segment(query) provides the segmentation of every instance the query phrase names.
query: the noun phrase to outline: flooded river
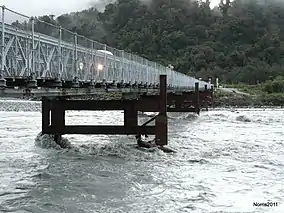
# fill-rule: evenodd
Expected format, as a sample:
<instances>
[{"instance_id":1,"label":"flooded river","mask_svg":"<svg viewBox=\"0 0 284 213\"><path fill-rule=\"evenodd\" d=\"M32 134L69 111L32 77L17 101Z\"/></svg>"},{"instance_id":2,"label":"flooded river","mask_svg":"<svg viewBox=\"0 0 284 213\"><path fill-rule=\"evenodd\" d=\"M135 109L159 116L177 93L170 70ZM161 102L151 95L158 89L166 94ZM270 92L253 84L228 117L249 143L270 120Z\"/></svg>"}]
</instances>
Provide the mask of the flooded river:
<instances>
[{"instance_id":1,"label":"flooded river","mask_svg":"<svg viewBox=\"0 0 284 213\"><path fill-rule=\"evenodd\" d=\"M193 213L234 212L263 212L284 213L284 109L218 109L207 112L202 112L200 116L189 114L169 114L169 146L178 152L174 154L168 154L156 149L145 150L136 148L134 136L105 136L69 135L65 136L65 142L70 144L70 149L59 149L48 135L38 136L41 130L41 115L39 102L8 100L0 100L0 212L18 212L53 213L62 212L79 213L83 212L120 213L174 213L189 212ZM119 112L88 112L72 111L67 113L66 124L123 124L123 114ZM268 202L272 202L270 207L258 206ZM146 120L150 118L140 118Z\"/></svg>"}]
</instances>

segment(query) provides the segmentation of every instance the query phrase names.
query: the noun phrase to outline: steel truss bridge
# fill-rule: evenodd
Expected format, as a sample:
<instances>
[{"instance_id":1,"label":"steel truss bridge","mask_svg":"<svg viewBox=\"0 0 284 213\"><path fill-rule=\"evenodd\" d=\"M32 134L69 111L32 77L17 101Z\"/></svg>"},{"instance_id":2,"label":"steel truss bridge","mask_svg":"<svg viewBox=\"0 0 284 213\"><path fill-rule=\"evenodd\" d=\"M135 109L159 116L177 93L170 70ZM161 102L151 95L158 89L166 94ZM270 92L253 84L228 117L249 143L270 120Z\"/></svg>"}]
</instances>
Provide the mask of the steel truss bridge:
<instances>
[{"instance_id":1,"label":"steel truss bridge","mask_svg":"<svg viewBox=\"0 0 284 213\"><path fill-rule=\"evenodd\" d=\"M167 87L175 89L193 89L197 81L200 89L211 88L211 84L194 78L175 71L170 67L166 67L138 56L123 51L112 48L69 31L59 26L55 26L32 17L26 16L2 6L1 7L0 38L1 45L0 58L0 87L5 88L14 88L26 85L33 88L44 87L92 87L99 85L109 85L123 87L129 87L138 86L144 88L159 88L159 75L167 75ZM35 23L40 23L49 28L53 27L53 31L57 32L56 37L40 33L35 28ZM8 22L6 19L8 13L16 15L18 20L27 20L26 25L22 24L17 26Z\"/></svg>"}]
</instances>

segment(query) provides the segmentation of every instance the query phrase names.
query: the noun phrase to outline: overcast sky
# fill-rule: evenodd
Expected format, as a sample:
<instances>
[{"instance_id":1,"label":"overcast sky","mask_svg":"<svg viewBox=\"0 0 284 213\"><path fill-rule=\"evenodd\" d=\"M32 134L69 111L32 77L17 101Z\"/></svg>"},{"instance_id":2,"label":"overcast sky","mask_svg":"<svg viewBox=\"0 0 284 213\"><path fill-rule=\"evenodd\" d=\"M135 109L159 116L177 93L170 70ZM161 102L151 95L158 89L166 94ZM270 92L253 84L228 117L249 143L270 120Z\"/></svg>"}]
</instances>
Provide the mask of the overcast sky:
<instances>
[{"instance_id":1,"label":"overcast sky","mask_svg":"<svg viewBox=\"0 0 284 213\"><path fill-rule=\"evenodd\" d=\"M31 16L37 16L45 14L50 14L59 15L63 13L73 12L82 10L88 8L93 3L91 2L106 1L108 0L0 0L0 4L5 6L11 9L26 15ZM215 4L221 0L213 0L211 1Z\"/></svg>"}]
</instances>

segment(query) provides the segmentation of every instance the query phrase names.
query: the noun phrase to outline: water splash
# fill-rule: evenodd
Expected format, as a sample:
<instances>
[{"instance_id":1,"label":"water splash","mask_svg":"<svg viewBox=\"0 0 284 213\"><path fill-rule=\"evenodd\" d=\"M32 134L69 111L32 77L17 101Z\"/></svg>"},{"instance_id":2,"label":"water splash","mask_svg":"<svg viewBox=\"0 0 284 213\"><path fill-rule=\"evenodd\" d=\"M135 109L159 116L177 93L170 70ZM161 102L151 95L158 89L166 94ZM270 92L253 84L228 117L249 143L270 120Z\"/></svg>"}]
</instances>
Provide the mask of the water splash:
<instances>
[{"instance_id":1,"label":"water splash","mask_svg":"<svg viewBox=\"0 0 284 213\"><path fill-rule=\"evenodd\" d=\"M237 121L244 122L251 122L252 120L246 116L244 115L239 115L241 116L237 116L236 119Z\"/></svg>"},{"instance_id":2,"label":"water splash","mask_svg":"<svg viewBox=\"0 0 284 213\"><path fill-rule=\"evenodd\" d=\"M72 147L70 141L67 139L62 137L58 145L54 140L54 136L52 135L47 134L43 134L40 132L37 136L35 140L35 142L36 146L47 149L53 148L56 149L64 149L61 147L70 148ZM59 145L60 143L61 145L61 146Z\"/></svg>"},{"instance_id":3,"label":"water splash","mask_svg":"<svg viewBox=\"0 0 284 213\"><path fill-rule=\"evenodd\" d=\"M62 137L61 141L59 143L64 145L63 148L54 141L53 135L51 135L39 133L36 138L35 141L36 146L46 149L52 149L59 150L63 153L73 153L73 154L97 157L113 157L123 159L144 161L143 160L155 159L158 156L162 157L166 157L165 153L159 149L154 147L149 149L139 147L130 140L128 138L124 138L125 140L117 137L115 142L113 142L113 139L108 141L101 142L97 141L95 142L85 141L82 145L82 140L80 144L75 143L71 144L71 141L67 138Z\"/></svg>"}]
</instances>

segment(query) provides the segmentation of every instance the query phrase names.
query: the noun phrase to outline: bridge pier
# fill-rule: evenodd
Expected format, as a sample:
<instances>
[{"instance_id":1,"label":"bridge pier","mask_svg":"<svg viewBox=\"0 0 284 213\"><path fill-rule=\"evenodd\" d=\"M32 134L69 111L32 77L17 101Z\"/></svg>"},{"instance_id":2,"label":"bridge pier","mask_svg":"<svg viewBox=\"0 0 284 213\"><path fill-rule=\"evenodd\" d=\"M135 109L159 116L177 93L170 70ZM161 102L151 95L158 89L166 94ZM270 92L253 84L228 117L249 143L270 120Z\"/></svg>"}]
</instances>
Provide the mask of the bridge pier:
<instances>
[{"instance_id":1,"label":"bridge pier","mask_svg":"<svg viewBox=\"0 0 284 213\"><path fill-rule=\"evenodd\" d=\"M59 88L61 88L63 85L63 83L61 79L58 78L53 81L55 82L52 82L52 87Z\"/></svg>"},{"instance_id":2,"label":"bridge pier","mask_svg":"<svg viewBox=\"0 0 284 213\"><path fill-rule=\"evenodd\" d=\"M196 95L195 102L195 113L199 115L200 113L200 99L199 95L200 97L199 90L199 84L197 81L195 84L195 97Z\"/></svg>"},{"instance_id":3,"label":"bridge pier","mask_svg":"<svg viewBox=\"0 0 284 213\"><path fill-rule=\"evenodd\" d=\"M27 87L30 88L37 88L37 80L35 79L31 79L27 81Z\"/></svg>"},{"instance_id":4,"label":"bridge pier","mask_svg":"<svg viewBox=\"0 0 284 213\"><path fill-rule=\"evenodd\" d=\"M1 88L5 88L7 86L6 81L3 77L0 77L0 86Z\"/></svg>"},{"instance_id":5,"label":"bridge pier","mask_svg":"<svg viewBox=\"0 0 284 213\"><path fill-rule=\"evenodd\" d=\"M78 77L74 77L74 79L72 81L72 87L75 88L79 88L80 87L80 83L79 82Z\"/></svg>"},{"instance_id":6,"label":"bridge pier","mask_svg":"<svg viewBox=\"0 0 284 213\"><path fill-rule=\"evenodd\" d=\"M210 90L200 91L198 83L195 84L195 90L190 92L174 93L167 93L167 80L166 75L161 75L160 78L159 91L159 95L138 94L138 98L127 100L66 100L68 99L58 97L53 99L42 98L42 134L53 134L56 142L61 146L61 136L65 134L98 134L121 135L135 135L139 146L148 147L150 146L148 142L141 142L141 136L155 135L155 146L157 146L164 151L169 152L173 151L164 147L164 146L168 145L168 123L167 112L196 112L198 115L202 106L200 103L209 100L211 96ZM86 126L76 125L69 126L65 125L65 110L124 110L124 125L120 126L104 125L97 125ZM158 114L142 125L138 126L138 111L145 112L158 112ZM155 121L155 126L149 126L147 125L153 121Z\"/></svg>"}]
</instances>

